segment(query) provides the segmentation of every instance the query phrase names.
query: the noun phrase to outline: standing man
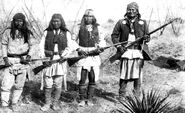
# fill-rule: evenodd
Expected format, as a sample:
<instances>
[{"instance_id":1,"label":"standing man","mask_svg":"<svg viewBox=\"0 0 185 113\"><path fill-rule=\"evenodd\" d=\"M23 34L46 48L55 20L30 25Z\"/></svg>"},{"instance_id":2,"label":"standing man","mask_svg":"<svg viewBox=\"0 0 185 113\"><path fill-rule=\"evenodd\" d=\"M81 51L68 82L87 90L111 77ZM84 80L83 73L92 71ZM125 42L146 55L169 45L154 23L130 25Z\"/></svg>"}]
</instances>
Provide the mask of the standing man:
<instances>
[{"instance_id":1,"label":"standing man","mask_svg":"<svg viewBox=\"0 0 185 113\"><path fill-rule=\"evenodd\" d=\"M79 81L79 91L80 99L79 106L92 105L93 105L92 99L94 95L94 91L96 86L96 82L99 78L100 67L101 61L99 54L99 52L103 52L98 50L96 56L89 56L85 58L80 60L77 64L77 77ZM96 19L93 13L93 10L91 9L87 9L85 12L85 13L82 18L80 25L78 28L77 33L77 40L79 44L79 48L77 50L79 55L84 55L88 54L89 51L96 49L100 47L105 46L105 42L103 38L101 37L102 33L99 30L99 25L96 21ZM89 82L87 87L86 82L86 81L87 77ZM89 101L84 101L87 99Z\"/></svg>"},{"instance_id":2,"label":"standing man","mask_svg":"<svg viewBox=\"0 0 185 113\"><path fill-rule=\"evenodd\" d=\"M147 53L148 53L148 49L146 43L150 40L142 40L126 50L126 52L124 46L120 45L115 48L117 48L117 52L122 55L120 59L121 63L120 68L121 69L120 74L120 81L119 86L120 84L119 95L120 99L125 96L126 92L126 87L128 82L134 82L134 89L133 91L135 95L139 96L141 92L142 75L142 71L144 63L144 60L150 60L150 58ZM116 24L112 33L111 36L113 43L128 41L128 43L136 40L136 39L141 37L147 35L148 31L146 21L141 19L141 16L139 12L139 7L137 3L133 2L129 4L128 3L126 13L124 19L120 19Z\"/></svg>"},{"instance_id":3,"label":"standing man","mask_svg":"<svg viewBox=\"0 0 185 113\"><path fill-rule=\"evenodd\" d=\"M43 57L50 57L51 60L60 59L61 57L61 59L68 56L74 49L75 51L78 46L76 42L72 40L71 35L69 31L66 27L66 25L63 18L61 14L53 14L53 15L49 24L49 27L47 28L46 29L40 43L41 55ZM59 110L60 108L58 104L58 101L60 97L62 89L62 85L64 86L64 90L66 90L67 85L66 81L67 69L67 64L66 60L65 62L60 62L53 64L52 64L49 62L44 62L42 63L48 67L43 70L44 87L45 93L45 105L42 107L41 108L42 111L48 111L51 105L51 99L52 87L54 86L55 89L54 94L54 98L52 106L53 111L54 110Z\"/></svg>"},{"instance_id":4,"label":"standing man","mask_svg":"<svg viewBox=\"0 0 185 113\"><path fill-rule=\"evenodd\" d=\"M2 53L5 65L8 67L3 70L3 76L1 88L1 103L2 107L6 108L9 106L9 102L11 89L13 86L14 84L14 87L12 95L11 106L14 111L18 110L17 109L17 103L21 95L25 83L26 77L27 72L25 67L26 67L27 62L25 61L29 61L31 58L31 54L33 50L31 42L32 34L32 33L28 28L27 21L26 23L25 17L22 13L18 13L13 16L13 20L11 22L11 26L5 30L5 31L2 38Z\"/></svg>"}]
</instances>

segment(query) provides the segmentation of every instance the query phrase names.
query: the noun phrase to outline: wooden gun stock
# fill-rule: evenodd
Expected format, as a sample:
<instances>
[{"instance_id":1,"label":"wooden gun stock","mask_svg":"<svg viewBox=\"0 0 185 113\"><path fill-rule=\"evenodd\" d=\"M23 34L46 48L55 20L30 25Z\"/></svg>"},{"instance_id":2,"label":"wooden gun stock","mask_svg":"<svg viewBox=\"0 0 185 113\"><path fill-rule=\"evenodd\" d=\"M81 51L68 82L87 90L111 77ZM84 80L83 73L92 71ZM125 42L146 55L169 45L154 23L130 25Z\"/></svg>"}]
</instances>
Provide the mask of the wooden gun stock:
<instances>
[{"instance_id":1,"label":"wooden gun stock","mask_svg":"<svg viewBox=\"0 0 185 113\"><path fill-rule=\"evenodd\" d=\"M0 65L0 70L11 66L12 65L8 66L4 65Z\"/></svg>"},{"instance_id":2,"label":"wooden gun stock","mask_svg":"<svg viewBox=\"0 0 185 113\"><path fill-rule=\"evenodd\" d=\"M85 57L86 56L81 56L79 57L73 57L69 58L59 59L48 61L52 64L56 64L54 63L62 62L60 63L67 61L69 65L70 66L74 65L76 62ZM37 74L45 68L48 66L43 65L41 65L37 67L32 70L36 76L36 74Z\"/></svg>"},{"instance_id":3,"label":"wooden gun stock","mask_svg":"<svg viewBox=\"0 0 185 113\"><path fill-rule=\"evenodd\" d=\"M33 71L35 75L39 73L39 72L45 68L47 67L45 65L41 65L37 67L32 70Z\"/></svg>"},{"instance_id":4,"label":"wooden gun stock","mask_svg":"<svg viewBox=\"0 0 185 113\"><path fill-rule=\"evenodd\" d=\"M109 61L111 62L109 63L112 63L117 60L121 58L122 54L118 52L116 54L111 57L110 57Z\"/></svg>"}]
</instances>

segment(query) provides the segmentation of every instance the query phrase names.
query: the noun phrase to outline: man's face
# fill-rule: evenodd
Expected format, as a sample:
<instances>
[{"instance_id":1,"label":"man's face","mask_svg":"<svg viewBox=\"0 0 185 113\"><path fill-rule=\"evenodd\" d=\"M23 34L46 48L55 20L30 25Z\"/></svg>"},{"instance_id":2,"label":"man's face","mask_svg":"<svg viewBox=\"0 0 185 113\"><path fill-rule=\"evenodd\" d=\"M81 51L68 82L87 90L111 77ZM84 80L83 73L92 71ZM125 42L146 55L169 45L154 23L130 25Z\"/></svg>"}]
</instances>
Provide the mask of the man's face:
<instances>
[{"instance_id":1,"label":"man's face","mask_svg":"<svg viewBox=\"0 0 185 113\"><path fill-rule=\"evenodd\" d=\"M92 24L93 22L93 15L85 15L84 19L85 17L85 22L88 26L88 24Z\"/></svg>"},{"instance_id":2,"label":"man's face","mask_svg":"<svg viewBox=\"0 0 185 113\"><path fill-rule=\"evenodd\" d=\"M61 20L57 18L53 18L55 19L52 19L53 28L55 29L59 29L61 26Z\"/></svg>"},{"instance_id":3,"label":"man's face","mask_svg":"<svg viewBox=\"0 0 185 113\"><path fill-rule=\"evenodd\" d=\"M23 27L23 23L24 23L22 19L16 19L15 22L15 26L17 29L21 29Z\"/></svg>"},{"instance_id":4,"label":"man's face","mask_svg":"<svg viewBox=\"0 0 185 113\"><path fill-rule=\"evenodd\" d=\"M133 7L127 9L127 13L129 18L134 18L138 13L137 9Z\"/></svg>"}]
</instances>

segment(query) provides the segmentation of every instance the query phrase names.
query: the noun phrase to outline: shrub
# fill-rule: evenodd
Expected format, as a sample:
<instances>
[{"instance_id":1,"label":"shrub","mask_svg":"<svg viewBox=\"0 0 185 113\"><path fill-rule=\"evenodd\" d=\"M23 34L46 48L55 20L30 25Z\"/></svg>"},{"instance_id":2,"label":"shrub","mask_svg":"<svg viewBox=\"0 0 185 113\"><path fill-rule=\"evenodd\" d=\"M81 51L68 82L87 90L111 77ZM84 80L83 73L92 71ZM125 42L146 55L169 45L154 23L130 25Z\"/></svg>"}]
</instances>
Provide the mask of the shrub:
<instances>
[{"instance_id":1,"label":"shrub","mask_svg":"<svg viewBox=\"0 0 185 113\"><path fill-rule=\"evenodd\" d=\"M120 103L127 109L125 110L123 109L117 110L121 113L167 113L172 110L170 107L170 102L166 102L166 101L169 96L170 95L168 95L164 97L160 96L158 91L152 90L145 93L146 92L142 91L142 98L134 95L130 95L126 97L124 101L120 101Z\"/></svg>"}]
</instances>

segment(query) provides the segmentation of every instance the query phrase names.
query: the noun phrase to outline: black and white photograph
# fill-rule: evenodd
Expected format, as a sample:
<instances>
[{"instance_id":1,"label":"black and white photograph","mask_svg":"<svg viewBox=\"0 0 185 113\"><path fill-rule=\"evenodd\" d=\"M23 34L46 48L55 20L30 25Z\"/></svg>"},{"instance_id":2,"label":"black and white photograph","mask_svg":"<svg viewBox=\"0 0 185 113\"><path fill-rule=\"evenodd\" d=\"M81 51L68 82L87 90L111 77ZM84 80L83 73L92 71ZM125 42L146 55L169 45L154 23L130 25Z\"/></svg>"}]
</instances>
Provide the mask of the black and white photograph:
<instances>
[{"instance_id":1,"label":"black and white photograph","mask_svg":"<svg viewBox=\"0 0 185 113\"><path fill-rule=\"evenodd\" d=\"M0 113L185 113L185 15L185 4L183 0L0 0L0 98Z\"/></svg>"}]
</instances>

